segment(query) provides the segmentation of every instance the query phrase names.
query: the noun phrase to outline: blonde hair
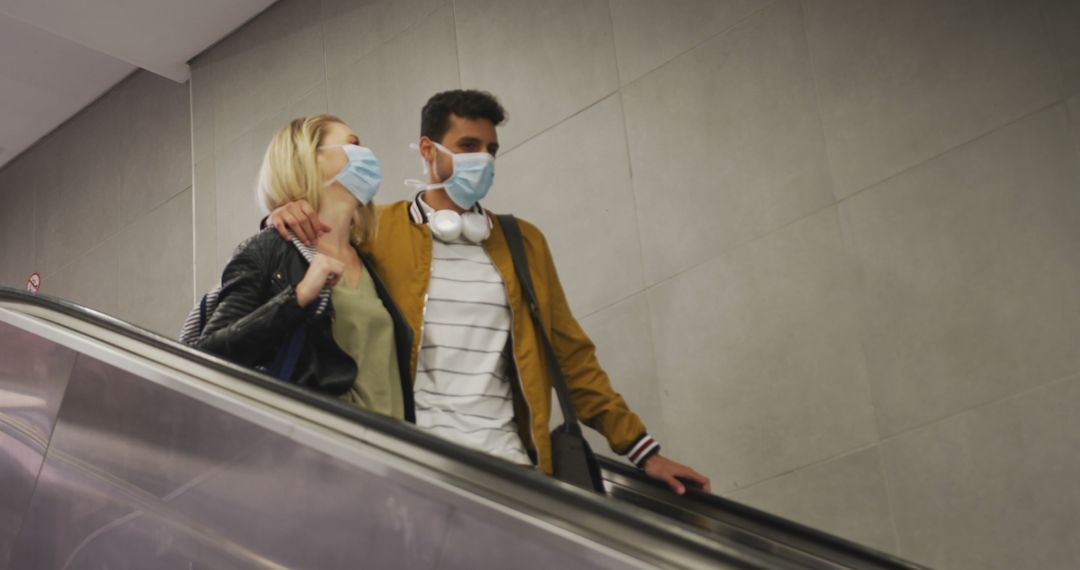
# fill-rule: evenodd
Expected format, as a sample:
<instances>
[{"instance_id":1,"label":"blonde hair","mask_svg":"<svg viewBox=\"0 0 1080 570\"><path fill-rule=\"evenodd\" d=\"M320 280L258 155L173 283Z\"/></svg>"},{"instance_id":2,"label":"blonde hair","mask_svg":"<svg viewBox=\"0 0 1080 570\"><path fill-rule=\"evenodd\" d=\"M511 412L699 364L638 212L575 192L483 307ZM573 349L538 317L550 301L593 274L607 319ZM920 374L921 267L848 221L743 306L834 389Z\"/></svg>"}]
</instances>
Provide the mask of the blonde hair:
<instances>
[{"instance_id":1,"label":"blonde hair","mask_svg":"<svg viewBox=\"0 0 1080 570\"><path fill-rule=\"evenodd\" d=\"M316 159L317 150L322 143L330 124L336 123L345 124L340 118L326 114L295 119L277 131L267 148L258 178L257 193L262 206L268 213L290 202L304 199L318 212L321 192L325 184ZM359 205L353 217L350 238L353 243L357 245L373 239L377 228L374 200L365 205Z\"/></svg>"}]
</instances>

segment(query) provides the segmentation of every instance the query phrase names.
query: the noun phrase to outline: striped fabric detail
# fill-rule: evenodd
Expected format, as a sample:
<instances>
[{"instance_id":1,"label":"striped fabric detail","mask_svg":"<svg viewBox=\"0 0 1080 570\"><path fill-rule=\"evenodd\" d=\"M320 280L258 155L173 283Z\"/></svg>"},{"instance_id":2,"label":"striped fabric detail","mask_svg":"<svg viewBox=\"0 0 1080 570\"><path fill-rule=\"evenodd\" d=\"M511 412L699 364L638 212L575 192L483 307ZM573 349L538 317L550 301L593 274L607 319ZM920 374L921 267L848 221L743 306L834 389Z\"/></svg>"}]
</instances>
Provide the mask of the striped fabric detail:
<instances>
[{"instance_id":1,"label":"striped fabric detail","mask_svg":"<svg viewBox=\"0 0 1080 570\"><path fill-rule=\"evenodd\" d=\"M219 300L221 288L221 283L209 291L189 312L183 324L178 340L185 345L193 346L197 343ZM291 240L304 257L306 261L310 264L317 253L315 249L309 247L298 239L290 229L289 233ZM329 302L331 292L330 288L323 288L320 292L318 305L316 306L315 315L320 315L325 312ZM276 231L271 227L267 227L262 231Z\"/></svg>"},{"instance_id":2,"label":"striped fabric detail","mask_svg":"<svg viewBox=\"0 0 1080 570\"><path fill-rule=\"evenodd\" d=\"M198 340L205 325L212 313L212 308L216 307L221 288L219 284L210 291L191 309L184 322L178 340L182 343L189 346L194 346Z\"/></svg>"},{"instance_id":3,"label":"striped fabric detail","mask_svg":"<svg viewBox=\"0 0 1080 570\"><path fill-rule=\"evenodd\" d=\"M438 436L519 464L532 465L518 432L513 402L509 362L504 350L509 340L510 311L502 278L481 246L460 240L447 244L436 239L433 243L433 258L414 391L417 427Z\"/></svg>"},{"instance_id":4,"label":"striped fabric detail","mask_svg":"<svg viewBox=\"0 0 1080 570\"><path fill-rule=\"evenodd\" d=\"M301 242L293 232L289 230L290 239L294 245L301 253L310 266L318 252L314 249ZM319 294L319 303L316 308L315 315L320 315L324 313L331 297L331 287L323 287Z\"/></svg>"},{"instance_id":5,"label":"striped fabric detail","mask_svg":"<svg viewBox=\"0 0 1080 570\"><path fill-rule=\"evenodd\" d=\"M639 468L644 468L644 462L653 455L659 452L660 446L658 442L650 435L646 433L631 447L627 454L629 460Z\"/></svg>"}]
</instances>

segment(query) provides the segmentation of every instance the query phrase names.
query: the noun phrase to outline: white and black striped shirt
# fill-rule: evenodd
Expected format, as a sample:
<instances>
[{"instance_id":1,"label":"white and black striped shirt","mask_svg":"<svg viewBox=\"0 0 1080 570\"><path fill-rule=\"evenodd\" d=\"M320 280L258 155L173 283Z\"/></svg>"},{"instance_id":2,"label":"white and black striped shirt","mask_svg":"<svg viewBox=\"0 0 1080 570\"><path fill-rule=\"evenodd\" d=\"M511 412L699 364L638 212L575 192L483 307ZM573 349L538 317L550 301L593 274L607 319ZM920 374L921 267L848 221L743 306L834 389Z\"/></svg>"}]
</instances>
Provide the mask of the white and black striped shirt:
<instances>
[{"instance_id":1,"label":"white and black striped shirt","mask_svg":"<svg viewBox=\"0 0 1080 570\"><path fill-rule=\"evenodd\" d=\"M444 243L434 238L431 274L415 383L416 426L434 434L519 464L532 465L523 445L514 417L510 371L512 365L505 354L511 323L511 315L502 278L481 245L464 242Z\"/></svg>"}]
</instances>

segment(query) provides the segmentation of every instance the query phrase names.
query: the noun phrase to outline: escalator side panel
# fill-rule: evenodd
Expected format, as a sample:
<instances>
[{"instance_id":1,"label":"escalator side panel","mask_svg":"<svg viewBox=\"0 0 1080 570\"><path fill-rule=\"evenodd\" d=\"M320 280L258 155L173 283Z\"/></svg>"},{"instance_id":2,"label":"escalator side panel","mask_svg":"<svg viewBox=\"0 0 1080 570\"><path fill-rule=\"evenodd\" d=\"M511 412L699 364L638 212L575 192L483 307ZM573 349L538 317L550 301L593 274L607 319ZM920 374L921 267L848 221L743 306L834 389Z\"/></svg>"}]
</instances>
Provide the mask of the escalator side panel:
<instances>
[{"instance_id":1,"label":"escalator side panel","mask_svg":"<svg viewBox=\"0 0 1080 570\"><path fill-rule=\"evenodd\" d=\"M543 529L541 522L512 517L481 502L470 502L421 480L397 476L374 458L367 464L362 454L345 460L306 444L300 426L271 428L82 353L77 356L43 467L11 558L11 568L328 568L475 568L496 560L515 561L515 568L626 568L628 560Z\"/></svg>"},{"instance_id":2,"label":"escalator side panel","mask_svg":"<svg viewBox=\"0 0 1080 570\"><path fill-rule=\"evenodd\" d=\"M355 568L361 560L375 567L434 568L451 508L271 431L86 356L79 355L42 476L12 561L15 568L108 567L151 568L224 566L230 568Z\"/></svg>"},{"instance_id":3,"label":"escalator side panel","mask_svg":"<svg viewBox=\"0 0 1080 570\"><path fill-rule=\"evenodd\" d=\"M75 352L24 332L0 321L0 491L0 569L7 568L11 552L16 540L48 446L69 374L75 360Z\"/></svg>"},{"instance_id":4,"label":"escalator side panel","mask_svg":"<svg viewBox=\"0 0 1080 570\"><path fill-rule=\"evenodd\" d=\"M600 556L594 561L586 558L575 560L572 566L565 566L565 555L558 550L558 544L551 542L549 537L532 533L515 522L484 520L463 511L455 511L451 520L446 542L456 546L445 551L439 565L439 570L474 570L480 568L511 568L515 570L547 570L559 568L573 568L577 570L588 570L613 567L611 561Z\"/></svg>"}]
</instances>

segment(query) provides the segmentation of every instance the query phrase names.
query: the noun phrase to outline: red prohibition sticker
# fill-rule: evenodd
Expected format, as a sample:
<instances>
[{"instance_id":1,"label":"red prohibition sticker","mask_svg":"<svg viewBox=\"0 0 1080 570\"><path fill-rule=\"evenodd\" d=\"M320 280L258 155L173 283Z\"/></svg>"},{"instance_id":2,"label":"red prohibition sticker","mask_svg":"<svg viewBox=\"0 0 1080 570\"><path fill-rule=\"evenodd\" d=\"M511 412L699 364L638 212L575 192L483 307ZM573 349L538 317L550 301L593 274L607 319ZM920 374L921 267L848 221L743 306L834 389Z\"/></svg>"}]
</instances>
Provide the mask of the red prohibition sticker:
<instances>
[{"instance_id":1,"label":"red prohibition sticker","mask_svg":"<svg viewBox=\"0 0 1080 570\"><path fill-rule=\"evenodd\" d=\"M35 272L28 277L26 285L26 290L34 294L39 293L41 285L41 277L39 273Z\"/></svg>"}]
</instances>

